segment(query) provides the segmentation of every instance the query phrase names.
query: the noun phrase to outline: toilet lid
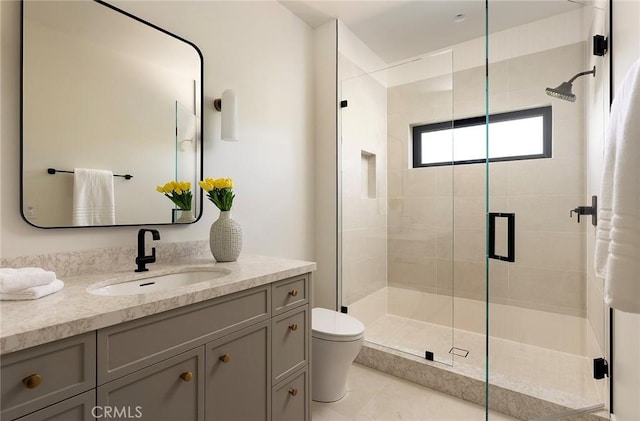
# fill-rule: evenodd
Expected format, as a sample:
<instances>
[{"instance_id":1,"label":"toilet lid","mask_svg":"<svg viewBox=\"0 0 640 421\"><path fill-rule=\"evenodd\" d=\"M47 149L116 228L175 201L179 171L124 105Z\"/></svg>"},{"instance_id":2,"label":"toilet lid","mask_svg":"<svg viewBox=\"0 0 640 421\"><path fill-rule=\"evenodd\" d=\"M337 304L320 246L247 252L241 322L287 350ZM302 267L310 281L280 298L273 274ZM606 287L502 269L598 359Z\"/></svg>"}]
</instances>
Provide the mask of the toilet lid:
<instances>
[{"instance_id":1,"label":"toilet lid","mask_svg":"<svg viewBox=\"0 0 640 421\"><path fill-rule=\"evenodd\" d=\"M348 315L331 310L322 308L313 308L312 313L312 336L316 338L335 341L352 341L360 339L364 336L364 325L358 320Z\"/></svg>"}]
</instances>

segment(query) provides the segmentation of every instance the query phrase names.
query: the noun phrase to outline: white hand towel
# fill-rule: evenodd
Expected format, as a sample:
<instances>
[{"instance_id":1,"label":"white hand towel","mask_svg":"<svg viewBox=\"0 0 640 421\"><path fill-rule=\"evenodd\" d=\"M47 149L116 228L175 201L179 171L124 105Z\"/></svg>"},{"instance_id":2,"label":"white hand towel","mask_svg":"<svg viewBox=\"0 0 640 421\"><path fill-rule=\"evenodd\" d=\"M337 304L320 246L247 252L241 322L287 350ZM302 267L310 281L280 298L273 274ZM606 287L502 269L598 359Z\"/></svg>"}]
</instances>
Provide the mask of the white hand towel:
<instances>
[{"instance_id":1,"label":"white hand towel","mask_svg":"<svg viewBox=\"0 0 640 421\"><path fill-rule=\"evenodd\" d=\"M57 279L52 282L46 285L38 286L24 289L19 291L15 291L10 293L0 293L0 300L29 300L38 299L45 296L52 294L59 291L63 289L64 285L63 281Z\"/></svg>"},{"instance_id":2,"label":"white hand towel","mask_svg":"<svg viewBox=\"0 0 640 421\"><path fill-rule=\"evenodd\" d=\"M55 272L47 271L41 268L31 267L26 268L0 268L0 293L8 293L42 285L46 285L52 282L56 279Z\"/></svg>"},{"instance_id":3,"label":"white hand towel","mask_svg":"<svg viewBox=\"0 0 640 421\"><path fill-rule=\"evenodd\" d=\"M640 59L630 69L616 92L612 106L609 124L606 137L604 167L599 203L594 260L596 275L605 280L605 301L611 307L625 312L640 313Z\"/></svg>"},{"instance_id":4,"label":"white hand towel","mask_svg":"<svg viewBox=\"0 0 640 421\"><path fill-rule=\"evenodd\" d=\"M79 226L94 225L115 225L115 205L113 181L113 172L106 170L101 170L77 168L74 171L73 216L73 225Z\"/></svg>"}]
</instances>

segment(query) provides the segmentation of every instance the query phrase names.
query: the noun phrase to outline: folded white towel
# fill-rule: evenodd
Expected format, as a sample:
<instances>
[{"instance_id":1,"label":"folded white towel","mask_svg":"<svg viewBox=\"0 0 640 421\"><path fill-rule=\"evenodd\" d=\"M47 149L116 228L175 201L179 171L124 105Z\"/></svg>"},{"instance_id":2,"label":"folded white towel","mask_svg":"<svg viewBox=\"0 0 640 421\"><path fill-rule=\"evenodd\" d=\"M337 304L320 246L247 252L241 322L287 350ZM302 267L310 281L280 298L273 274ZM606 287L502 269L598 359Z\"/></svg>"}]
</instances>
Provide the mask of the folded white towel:
<instances>
[{"instance_id":1,"label":"folded white towel","mask_svg":"<svg viewBox=\"0 0 640 421\"><path fill-rule=\"evenodd\" d=\"M96 225L115 225L115 205L113 181L113 172L106 170L101 170L78 168L74 168L73 214L72 219L73 225L79 226Z\"/></svg>"},{"instance_id":2,"label":"folded white towel","mask_svg":"<svg viewBox=\"0 0 640 421\"><path fill-rule=\"evenodd\" d=\"M59 291L63 289L64 285L63 281L57 279L52 282L48 284L24 289L19 291L15 291L10 293L0 293L0 300L28 300L37 299L54 293Z\"/></svg>"},{"instance_id":3,"label":"folded white towel","mask_svg":"<svg viewBox=\"0 0 640 421\"><path fill-rule=\"evenodd\" d=\"M56 280L56 276L54 272L43 270L45 269L34 267L29 267L25 268L0 268L0 293L8 293L42 285L46 285Z\"/></svg>"},{"instance_id":4,"label":"folded white towel","mask_svg":"<svg viewBox=\"0 0 640 421\"><path fill-rule=\"evenodd\" d=\"M594 261L596 275L605 280L605 302L611 307L625 312L640 313L640 117L640 59L630 69L616 92L613 103L606 138L603 176L600 194Z\"/></svg>"}]
</instances>

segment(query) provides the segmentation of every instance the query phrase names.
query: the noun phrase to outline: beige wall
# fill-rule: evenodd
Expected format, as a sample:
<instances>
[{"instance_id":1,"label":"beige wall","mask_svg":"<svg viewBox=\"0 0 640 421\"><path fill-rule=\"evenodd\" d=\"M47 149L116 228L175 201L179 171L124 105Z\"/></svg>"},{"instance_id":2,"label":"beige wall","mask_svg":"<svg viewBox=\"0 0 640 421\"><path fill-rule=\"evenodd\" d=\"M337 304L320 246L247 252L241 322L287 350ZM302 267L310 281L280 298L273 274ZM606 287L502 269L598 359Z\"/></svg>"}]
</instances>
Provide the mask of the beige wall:
<instances>
[{"instance_id":1,"label":"beige wall","mask_svg":"<svg viewBox=\"0 0 640 421\"><path fill-rule=\"evenodd\" d=\"M553 158L548 159L494 163L490 165L490 212L516 212L516 262L512 264L491 261L490 270L491 300L500 303L581 316L586 315L583 247L585 222L579 225L569 217L569 210L581 204L584 196L583 164L583 89L578 81L574 88L579 100L575 103L553 100L543 93L546 86L553 86L583 70L585 44L579 43L492 63L490 67L490 108L492 113L549 105L553 105ZM436 78L389 88L389 148L390 188L389 211L389 285L442 294L454 294L459 297L481 300L485 299L485 166L481 164L411 169L408 161L409 139L406 128L415 123L446 121L448 117L460 118L484 115L484 66L454 72L454 93L434 90L431 86L441 86Z\"/></svg>"},{"instance_id":2,"label":"beige wall","mask_svg":"<svg viewBox=\"0 0 640 421\"><path fill-rule=\"evenodd\" d=\"M315 87L314 91L315 109L315 202L320 205L315 207L314 258L317 264L317 270L314 275L313 286L313 306L333 309L337 309L338 241L338 190L337 171L338 161L336 137L337 127L337 21L332 21L314 29L314 49Z\"/></svg>"},{"instance_id":3,"label":"beige wall","mask_svg":"<svg viewBox=\"0 0 640 421\"><path fill-rule=\"evenodd\" d=\"M314 192L313 128L313 80L312 29L276 1L236 2L196 2L134 1L118 3L124 9L191 41L199 47L204 57L204 124L205 176L234 178L236 197L232 214L242 225L244 236L244 252L313 260ZM42 230L31 227L19 217L20 65L20 2L3 0L0 4L2 49L1 72L2 80L0 158L0 182L2 238L0 256L7 257L97 248L135 245L137 227ZM212 101L228 88L233 88L239 97L239 123L240 143L220 142L220 115L212 107ZM206 240L211 223L218 217L218 210L207 201L201 221L191 226L160 227L163 242ZM141 165L155 165L149 156Z\"/></svg>"}]
</instances>

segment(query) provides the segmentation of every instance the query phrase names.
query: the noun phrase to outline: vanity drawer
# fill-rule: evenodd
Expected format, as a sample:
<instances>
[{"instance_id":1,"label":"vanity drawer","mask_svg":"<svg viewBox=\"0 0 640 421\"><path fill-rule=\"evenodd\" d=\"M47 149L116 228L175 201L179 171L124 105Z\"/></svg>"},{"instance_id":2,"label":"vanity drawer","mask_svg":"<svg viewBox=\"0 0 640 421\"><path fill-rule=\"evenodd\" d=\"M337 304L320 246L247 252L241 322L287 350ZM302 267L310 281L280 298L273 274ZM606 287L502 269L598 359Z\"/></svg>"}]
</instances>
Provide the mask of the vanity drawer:
<instances>
[{"instance_id":1,"label":"vanity drawer","mask_svg":"<svg viewBox=\"0 0 640 421\"><path fill-rule=\"evenodd\" d=\"M97 392L97 403L99 408L115 408L125 414L117 419L129 418L144 421L204 421L204 347L200 346L196 348L98 387Z\"/></svg>"},{"instance_id":2,"label":"vanity drawer","mask_svg":"<svg viewBox=\"0 0 640 421\"><path fill-rule=\"evenodd\" d=\"M272 345L273 349L272 358L272 384L274 385L300 368L308 364L309 356L309 345L308 336L310 335L309 326L309 315L308 306L304 306L273 318L272 325Z\"/></svg>"},{"instance_id":3,"label":"vanity drawer","mask_svg":"<svg viewBox=\"0 0 640 421\"><path fill-rule=\"evenodd\" d=\"M96 397L95 390L91 390L50 406L20 418L15 421L85 421L96 420L92 413L96 405ZM98 415L102 414L97 408L95 413Z\"/></svg>"},{"instance_id":4,"label":"vanity drawer","mask_svg":"<svg viewBox=\"0 0 640 421\"><path fill-rule=\"evenodd\" d=\"M306 421L310 419L310 410L309 406L310 398L309 394L310 392L309 384L308 367L304 369L288 378L278 385L273 388L272 399L272 420L283 421Z\"/></svg>"},{"instance_id":5,"label":"vanity drawer","mask_svg":"<svg viewBox=\"0 0 640 421\"><path fill-rule=\"evenodd\" d=\"M287 279L277 282L272 285L272 292L273 296L272 307L272 311L273 315L280 314L298 306L308 302L308 296L309 280L308 275L301 276Z\"/></svg>"},{"instance_id":6,"label":"vanity drawer","mask_svg":"<svg viewBox=\"0 0 640 421\"><path fill-rule=\"evenodd\" d=\"M96 334L92 332L28 349L8 354L1 359L1 385L2 419L10 420L37 410L88 390L95 387L96 381L95 359L96 355Z\"/></svg>"},{"instance_id":7,"label":"vanity drawer","mask_svg":"<svg viewBox=\"0 0 640 421\"><path fill-rule=\"evenodd\" d=\"M209 341L223 336L229 332L269 318L270 314L270 286L263 286L228 296L155 315L99 330L98 333L98 384L102 384L145 367Z\"/></svg>"}]
</instances>

